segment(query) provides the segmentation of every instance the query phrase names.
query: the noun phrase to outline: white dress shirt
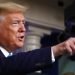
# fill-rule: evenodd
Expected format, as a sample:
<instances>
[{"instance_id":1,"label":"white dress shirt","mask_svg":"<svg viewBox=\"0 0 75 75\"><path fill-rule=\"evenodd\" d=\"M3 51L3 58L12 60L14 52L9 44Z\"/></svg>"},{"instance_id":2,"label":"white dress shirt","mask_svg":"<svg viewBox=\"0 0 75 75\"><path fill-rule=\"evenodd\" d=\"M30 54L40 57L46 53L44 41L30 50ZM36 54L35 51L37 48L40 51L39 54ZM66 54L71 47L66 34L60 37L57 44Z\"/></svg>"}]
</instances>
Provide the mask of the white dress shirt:
<instances>
[{"instance_id":1,"label":"white dress shirt","mask_svg":"<svg viewBox=\"0 0 75 75\"><path fill-rule=\"evenodd\" d=\"M0 46L0 49L2 53L3 53L5 57L12 56L13 54L14 53L9 53L7 50Z\"/></svg>"},{"instance_id":2,"label":"white dress shirt","mask_svg":"<svg viewBox=\"0 0 75 75\"><path fill-rule=\"evenodd\" d=\"M55 59L54 54L52 48L51 50L51 54L52 62L55 62Z\"/></svg>"}]
</instances>

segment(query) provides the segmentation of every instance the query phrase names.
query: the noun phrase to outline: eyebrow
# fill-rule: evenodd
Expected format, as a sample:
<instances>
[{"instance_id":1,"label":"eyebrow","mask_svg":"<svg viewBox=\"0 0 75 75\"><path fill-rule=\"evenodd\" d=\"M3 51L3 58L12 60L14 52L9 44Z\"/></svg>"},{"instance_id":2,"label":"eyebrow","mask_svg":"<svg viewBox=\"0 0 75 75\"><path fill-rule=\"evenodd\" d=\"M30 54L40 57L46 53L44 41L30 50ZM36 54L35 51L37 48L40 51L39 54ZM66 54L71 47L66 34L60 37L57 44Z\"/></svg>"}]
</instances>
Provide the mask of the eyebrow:
<instances>
[{"instance_id":1,"label":"eyebrow","mask_svg":"<svg viewBox=\"0 0 75 75\"><path fill-rule=\"evenodd\" d=\"M18 21L16 22L20 21L18 22L22 21L20 22L25 22L25 18L24 20L15 19L12 20L13 22Z\"/></svg>"},{"instance_id":2,"label":"eyebrow","mask_svg":"<svg viewBox=\"0 0 75 75\"><path fill-rule=\"evenodd\" d=\"M21 20L17 18L16 18L11 19L14 21ZM22 21L25 21L25 18L23 18Z\"/></svg>"}]
</instances>

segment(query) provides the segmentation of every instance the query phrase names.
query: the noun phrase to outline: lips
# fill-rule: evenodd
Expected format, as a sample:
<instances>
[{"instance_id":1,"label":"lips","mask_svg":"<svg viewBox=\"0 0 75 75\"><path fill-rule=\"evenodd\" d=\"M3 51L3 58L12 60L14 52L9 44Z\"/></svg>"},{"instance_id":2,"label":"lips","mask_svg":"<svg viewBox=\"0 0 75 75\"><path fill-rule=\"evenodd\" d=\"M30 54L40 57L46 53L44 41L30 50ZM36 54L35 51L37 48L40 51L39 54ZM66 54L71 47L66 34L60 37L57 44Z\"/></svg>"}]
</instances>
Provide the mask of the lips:
<instances>
[{"instance_id":1,"label":"lips","mask_svg":"<svg viewBox=\"0 0 75 75\"><path fill-rule=\"evenodd\" d=\"M24 38L24 36L19 37L22 38Z\"/></svg>"},{"instance_id":2,"label":"lips","mask_svg":"<svg viewBox=\"0 0 75 75\"><path fill-rule=\"evenodd\" d=\"M19 41L23 41L24 40L24 36L20 36L18 37Z\"/></svg>"}]
</instances>

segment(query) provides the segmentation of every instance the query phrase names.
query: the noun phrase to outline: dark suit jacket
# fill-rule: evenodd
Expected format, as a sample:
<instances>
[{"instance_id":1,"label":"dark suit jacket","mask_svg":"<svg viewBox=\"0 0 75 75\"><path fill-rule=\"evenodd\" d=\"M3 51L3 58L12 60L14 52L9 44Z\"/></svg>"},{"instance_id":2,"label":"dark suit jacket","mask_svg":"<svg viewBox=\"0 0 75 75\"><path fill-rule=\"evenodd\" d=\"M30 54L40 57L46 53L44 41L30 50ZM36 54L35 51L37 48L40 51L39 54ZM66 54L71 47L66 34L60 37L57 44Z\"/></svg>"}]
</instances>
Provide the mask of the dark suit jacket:
<instances>
[{"instance_id":1,"label":"dark suit jacket","mask_svg":"<svg viewBox=\"0 0 75 75\"><path fill-rule=\"evenodd\" d=\"M10 73L10 72L14 74L18 73L18 75L21 73L26 73L24 74L38 70L43 69L50 66L52 63L51 56L51 52L50 47L46 48L43 48L31 51L27 52L24 52L18 53L15 55L11 56L7 58L5 58L3 54L0 52L0 73L4 73L7 74L5 73Z\"/></svg>"}]
</instances>

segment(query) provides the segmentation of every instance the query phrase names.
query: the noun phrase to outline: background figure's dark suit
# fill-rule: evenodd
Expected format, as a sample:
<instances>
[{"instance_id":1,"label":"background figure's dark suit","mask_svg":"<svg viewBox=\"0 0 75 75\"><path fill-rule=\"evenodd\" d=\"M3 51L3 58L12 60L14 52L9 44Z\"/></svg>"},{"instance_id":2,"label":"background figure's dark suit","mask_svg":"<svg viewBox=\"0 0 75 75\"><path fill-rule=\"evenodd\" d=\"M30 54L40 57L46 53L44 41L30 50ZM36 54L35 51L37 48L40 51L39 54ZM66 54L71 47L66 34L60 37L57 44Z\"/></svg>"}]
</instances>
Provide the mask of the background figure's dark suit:
<instances>
[{"instance_id":1,"label":"background figure's dark suit","mask_svg":"<svg viewBox=\"0 0 75 75\"><path fill-rule=\"evenodd\" d=\"M27 73L37 70L42 69L48 67L52 64L51 55L50 57L51 54L50 47L48 48L44 48L37 50L32 51L25 53L19 53L15 55L11 56L7 58L4 57L0 51L0 73L5 73L5 75L7 71L8 73L11 72L13 72L10 74L15 73L16 73L16 72L20 74L21 73Z\"/></svg>"}]
</instances>

